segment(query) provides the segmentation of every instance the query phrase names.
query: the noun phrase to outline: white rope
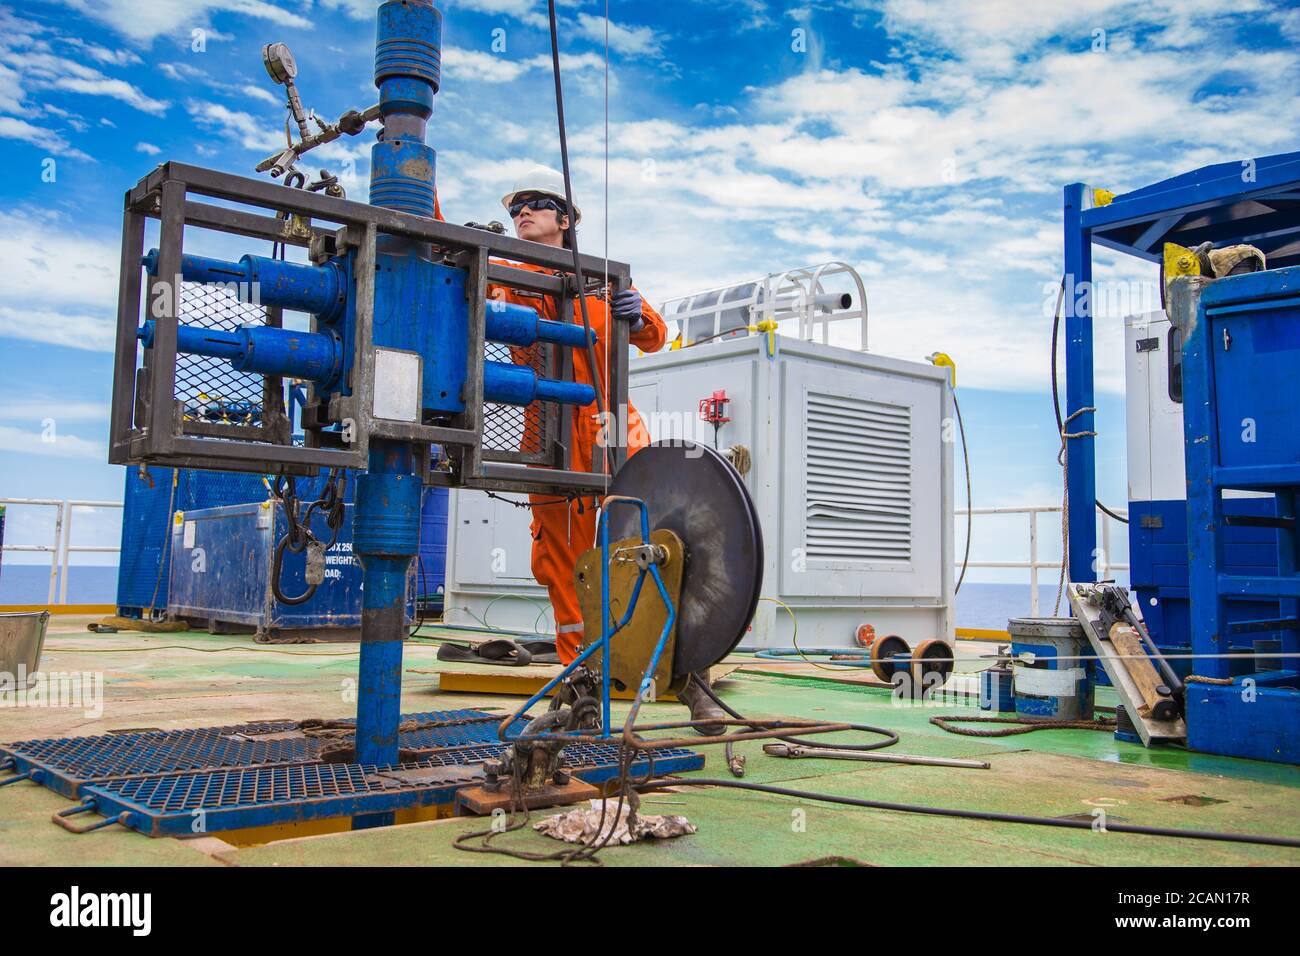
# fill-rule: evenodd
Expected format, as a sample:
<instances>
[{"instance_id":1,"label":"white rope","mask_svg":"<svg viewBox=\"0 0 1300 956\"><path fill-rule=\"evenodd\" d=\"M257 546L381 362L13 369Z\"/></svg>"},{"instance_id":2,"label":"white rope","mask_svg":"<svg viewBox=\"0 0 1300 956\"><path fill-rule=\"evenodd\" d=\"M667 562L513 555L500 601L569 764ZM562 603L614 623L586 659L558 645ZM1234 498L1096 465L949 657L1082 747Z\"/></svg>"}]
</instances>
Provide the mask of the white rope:
<instances>
[{"instance_id":1,"label":"white rope","mask_svg":"<svg viewBox=\"0 0 1300 956\"><path fill-rule=\"evenodd\" d=\"M1065 429L1073 420L1083 414L1096 412L1096 406L1085 406L1067 416L1063 421L1060 435L1061 439L1061 447L1058 453L1058 463L1062 466L1063 484L1062 523L1062 556L1053 616L1058 616L1063 595L1069 558L1069 496L1068 441L1072 439L1097 436L1097 432L1093 430L1070 432Z\"/></svg>"}]
</instances>

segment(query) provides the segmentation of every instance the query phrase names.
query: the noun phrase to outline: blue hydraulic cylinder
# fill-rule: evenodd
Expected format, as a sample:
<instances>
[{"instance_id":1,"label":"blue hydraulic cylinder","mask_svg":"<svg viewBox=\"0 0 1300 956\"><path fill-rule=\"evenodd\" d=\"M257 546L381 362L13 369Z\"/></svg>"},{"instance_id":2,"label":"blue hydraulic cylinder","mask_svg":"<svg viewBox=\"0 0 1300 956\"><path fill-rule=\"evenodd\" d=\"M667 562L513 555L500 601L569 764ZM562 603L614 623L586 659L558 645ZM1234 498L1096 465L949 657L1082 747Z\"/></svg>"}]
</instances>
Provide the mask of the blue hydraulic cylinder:
<instances>
[{"instance_id":1,"label":"blue hydraulic cylinder","mask_svg":"<svg viewBox=\"0 0 1300 956\"><path fill-rule=\"evenodd\" d=\"M320 266L308 265L259 256L245 255L237 263L196 255L184 254L182 258L181 275L185 281L231 286L242 301L314 314L326 321L335 321L346 307L347 281L345 269L334 261ZM154 248L141 260L151 276L156 276L158 251Z\"/></svg>"},{"instance_id":2,"label":"blue hydraulic cylinder","mask_svg":"<svg viewBox=\"0 0 1300 956\"><path fill-rule=\"evenodd\" d=\"M342 345L333 332L302 332L272 327L254 326L225 330L179 325L177 329L177 354L196 354L225 359L238 371L309 380L328 386L338 378L342 365ZM484 363L484 396L490 402L522 406L541 400L564 404L588 405L595 401L594 387L587 384L541 378L528 366L488 361ZM153 347L155 320L147 320L137 335L145 347Z\"/></svg>"},{"instance_id":3,"label":"blue hydraulic cylinder","mask_svg":"<svg viewBox=\"0 0 1300 956\"><path fill-rule=\"evenodd\" d=\"M530 367L508 363L484 361L484 397L490 402L520 406L526 406L537 400L584 406L595 402L595 390L590 384L553 380L539 377Z\"/></svg>"},{"instance_id":4,"label":"blue hydraulic cylinder","mask_svg":"<svg viewBox=\"0 0 1300 956\"><path fill-rule=\"evenodd\" d=\"M264 326L248 326L232 330L212 329L180 324L177 328L177 354L196 354L225 359L238 371L303 379L328 384L338 377L342 364L341 344L336 334L325 332L310 333ZM153 346L155 320L147 320L137 336L146 348Z\"/></svg>"},{"instance_id":5,"label":"blue hydraulic cylinder","mask_svg":"<svg viewBox=\"0 0 1300 956\"><path fill-rule=\"evenodd\" d=\"M488 305L485 318L485 334L488 341L524 346L531 345L539 341L555 343L570 347L584 347L586 343L586 330L575 324L558 322L541 318L532 307L492 300ZM590 334L590 339L594 344L596 337L593 330Z\"/></svg>"}]
</instances>

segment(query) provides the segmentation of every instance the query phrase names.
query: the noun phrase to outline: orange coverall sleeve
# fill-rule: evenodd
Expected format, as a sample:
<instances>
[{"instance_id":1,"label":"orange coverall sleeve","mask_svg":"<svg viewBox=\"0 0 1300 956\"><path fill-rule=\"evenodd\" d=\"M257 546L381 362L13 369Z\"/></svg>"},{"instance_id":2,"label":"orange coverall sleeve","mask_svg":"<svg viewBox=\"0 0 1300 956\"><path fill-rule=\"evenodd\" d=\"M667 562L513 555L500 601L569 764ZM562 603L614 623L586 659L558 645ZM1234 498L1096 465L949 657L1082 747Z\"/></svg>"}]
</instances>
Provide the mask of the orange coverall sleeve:
<instances>
[{"instance_id":1,"label":"orange coverall sleeve","mask_svg":"<svg viewBox=\"0 0 1300 956\"><path fill-rule=\"evenodd\" d=\"M642 317L643 323L640 329L630 333L629 338L630 344L647 353L651 353L659 351L665 343L667 330L665 321L643 296L642 301Z\"/></svg>"}]
</instances>

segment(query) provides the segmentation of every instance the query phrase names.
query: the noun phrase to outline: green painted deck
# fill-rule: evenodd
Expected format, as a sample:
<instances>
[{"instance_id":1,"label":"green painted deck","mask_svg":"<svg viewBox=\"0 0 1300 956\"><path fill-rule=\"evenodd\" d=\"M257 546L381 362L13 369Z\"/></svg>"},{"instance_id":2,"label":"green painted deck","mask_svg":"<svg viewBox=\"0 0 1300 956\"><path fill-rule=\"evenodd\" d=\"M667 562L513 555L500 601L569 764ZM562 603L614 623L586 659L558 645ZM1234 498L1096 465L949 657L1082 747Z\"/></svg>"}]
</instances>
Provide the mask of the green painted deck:
<instances>
[{"instance_id":1,"label":"green painted deck","mask_svg":"<svg viewBox=\"0 0 1300 956\"><path fill-rule=\"evenodd\" d=\"M746 715L824 718L888 726L902 736L894 752L983 758L993 765L988 771L772 758L756 742L737 745L748 761L746 779L872 799L1051 816L1087 815L1102 806L1112 821L1300 837L1300 768L1116 743L1109 733L1051 730L998 740L951 736L928 723L934 713L979 712L973 707L902 706L884 691L814 678L749 673L741 669L717 686L724 699ZM700 832L665 844L607 848L600 857L608 865L784 865L840 857L870 865L1300 865L1300 850L1283 849L980 822L833 806L743 791L688 789L645 796L645 811L684 812ZM46 642L43 671L102 671L105 683L103 716L95 719L75 709L0 707L0 740L102 733L112 729L197 727L269 718L336 717L352 713L357 660L356 644L261 646L247 638L200 633L95 635L83 630L87 619L55 618ZM76 837L50 824L50 813L70 805L64 798L28 782L0 788L0 865L500 865L517 861L453 849L455 836L484 826L482 820L454 819L235 848L214 837L189 840L151 839L116 827ZM440 693L434 671L465 666L437 663L435 643L407 643L403 711L518 705L519 698ZM502 846L555 851L562 845L528 831L497 837ZM728 777L720 747L706 748L706 776ZM680 705L660 704L644 708L645 720L676 720ZM962 643L958 654L975 656L983 648ZM958 669L971 672L983 666L972 659ZM1098 703L1115 703L1103 690Z\"/></svg>"}]
</instances>

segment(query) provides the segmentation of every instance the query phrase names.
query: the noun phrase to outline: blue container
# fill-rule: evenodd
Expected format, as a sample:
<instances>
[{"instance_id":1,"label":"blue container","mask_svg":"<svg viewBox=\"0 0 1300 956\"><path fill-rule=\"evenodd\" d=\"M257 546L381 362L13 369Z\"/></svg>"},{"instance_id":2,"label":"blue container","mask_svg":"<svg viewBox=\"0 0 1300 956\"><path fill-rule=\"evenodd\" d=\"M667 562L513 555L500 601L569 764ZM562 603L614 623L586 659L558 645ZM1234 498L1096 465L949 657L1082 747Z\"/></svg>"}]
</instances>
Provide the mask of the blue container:
<instances>
[{"instance_id":1,"label":"blue container","mask_svg":"<svg viewBox=\"0 0 1300 956\"><path fill-rule=\"evenodd\" d=\"M298 606L277 602L270 587L274 550L286 527L283 509L269 501L176 513L171 525L171 585L167 608L170 615L215 625L233 625L269 638L308 635L338 640L359 638L361 611L362 569L352 550L353 504L345 503L344 520L336 541L326 554L325 578L311 598ZM305 554L285 553L280 584L283 593L292 597L305 591ZM414 567L408 577L407 622L414 620ZM319 538L328 535L322 518L315 517L312 528Z\"/></svg>"},{"instance_id":2,"label":"blue container","mask_svg":"<svg viewBox=\"0 0 1300 956\"><path fill-rule=\"evenodd\" d=\"M168 599L170 576L171 516L173 512L266 500L267 490L260 475L151 467L143 471L133 467L125 469L124 505L117 591L118 614L136 618L152 607L165 607Z\"/></svg>"},{"instance_id":3,"label":"blue container","mask_svg":"<svg viewBox=\"0 0 1300 956\"><path fill-rule=\"evenodd\" d=\"M1014 661L1014 682L1015 710L1018 716L1033 719L1092 720L1094 700L1094 665L1091 646L1078 622L1072 618L1019 618L1008 621ZM1024 663L1021 659L1026 653L1034 656L1034 664Z\"/></svg>"},{"instance_id":4,"label":"blue container","mask_svg":"<svg viewBox=\"0 0 1300 956\"><path fill-rule=\"evenodd\" d=\"M448 489L440 487L425 488L421 514L419 564L417 580L417 592L422 599L436 603L441 601L444 590L446 571L447 530L448 508Z\"/></svg>"}]
</instances>

